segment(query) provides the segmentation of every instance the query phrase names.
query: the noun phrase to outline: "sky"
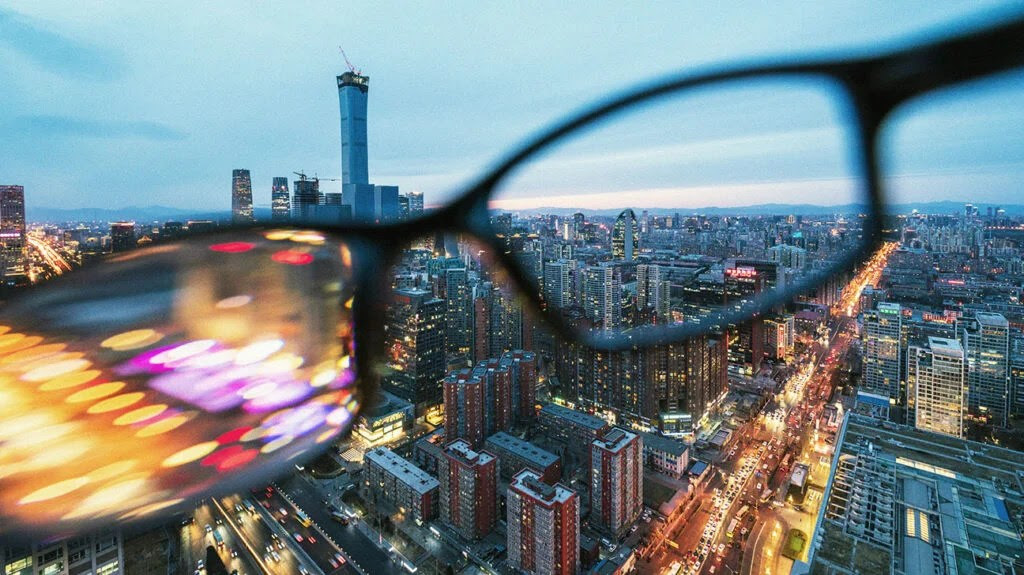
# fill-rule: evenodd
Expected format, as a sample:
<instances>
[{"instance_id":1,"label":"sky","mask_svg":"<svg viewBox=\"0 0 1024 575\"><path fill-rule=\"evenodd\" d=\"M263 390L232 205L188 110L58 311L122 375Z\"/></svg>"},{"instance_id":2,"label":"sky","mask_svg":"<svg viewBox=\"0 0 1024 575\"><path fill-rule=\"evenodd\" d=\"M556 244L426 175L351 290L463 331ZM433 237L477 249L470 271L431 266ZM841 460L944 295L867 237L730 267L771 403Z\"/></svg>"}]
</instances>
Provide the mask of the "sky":
<instances>
[{"instance_id":1,"label":"sky","mask_svg":"<svg viewBox=\"0 0 1024 575\"><path fill-rule=\"evenodd\" d=\"M564 3L220 2L192 10L128 1L6 0L0 11L0 184L23 184L28 205L52 208L164 206L204 211L229 209L232 169L251 169L256 206L269 206L271 178L301 171L327 178L340 178L339 112L335 76L346 70L339 45L370 80L369 127L371 181L424 192L428 206L450 198L518 143L586 103L658 76L731 62L842 54L884 47L923 32L950 31L1007 14L1007 2L972 1L712 3ZM771 202L838 204L858 198L847 141L848 117L826 86L725 86L721 92L668 101L592 131L519 171L500 189L495 204L514 208L534 205L668 207L743 205ZM1012 203L1024 183L1024 130L1024 74L1016 74L968 96L936 98L897 116L886 140L894 151L884 157L895 201L960 200ZM323 191L338 191L338 183L323 181Z\"/></svg>"}]
</instances>

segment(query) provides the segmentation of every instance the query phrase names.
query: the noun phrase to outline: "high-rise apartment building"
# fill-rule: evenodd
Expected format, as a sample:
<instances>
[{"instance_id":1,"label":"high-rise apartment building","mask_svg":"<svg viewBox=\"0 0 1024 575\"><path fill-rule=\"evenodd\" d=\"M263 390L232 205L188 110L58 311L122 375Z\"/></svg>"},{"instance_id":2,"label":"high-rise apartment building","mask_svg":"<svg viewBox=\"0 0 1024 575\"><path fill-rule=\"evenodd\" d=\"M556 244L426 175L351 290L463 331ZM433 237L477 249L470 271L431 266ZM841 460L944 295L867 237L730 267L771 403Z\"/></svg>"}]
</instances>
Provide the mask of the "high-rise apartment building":
<instances>
[{"instance_id":1,"label":"high-rise apartment building","mask_svg":"<svg viewBox=\"0 0 1024 575\"><path fill-rule=\"evenodd\" d=\"M611 242L613 259L617 259L631 262L639 256L639 237L638 222L635 213L629 208L619 214L613 226Z\"/></svg>"},{"instance_id":2,"label":"high-rise apartment building","mask_svg":"<svg viewBox=\"0 0 1024 575\"><path fill-rule=\"evenodd\" d=\"M901 304L880 302L875 310L868 310L863 313L862 348L862 369L863 377L862 390L888 398L892 404L905 405L906 401L901 388L901 368L903 361L901 350L902 324Z\"/></svg>"},{"instance_id":3,"label":"high-rise apartment building","mask_svg":"<svg viewBox=\"0 0 1024 575\"><path fill-rule=\"evenodd\" d=\"M0 246L2 257L2 268L3 284L11 286L26 283L28 275L26 252L26 231L24 187L19 185L2 185L0 189Z\"/></svg>"},{"instance_id":4,"label":"high-rise apartment building","mask_svg":"<svg viewBox=\"0 0 1024 575\"><path fill-rule=\"evenodd\" d=\"M438 462L438 475L440 483L440 519L469 541L480 539L492 530L496 521L497 499L497 480L498 470L496 457L485 451L474 451L466 440L455 440L445 447Z\"/></svg>"},{"instance_id":5,"label":"high-rise apartment building","mask_svg":"<svg viewBox=\"0 0 1024 575\"><path fill-rule=\"evenodd\" d=\"M473 333L471 299L468 272L464 266L459 268L449 268L444 270L445 294L446 312L445 316L447 353L452 354L462 354L468 357L472 349L472 339Z\"/></svg>"},{"instance_id":6,"label":"high-rise apartment building","mask_svg":"<svg viewBox=\"0 0 1024 575\"><path fill-rule=\"evenodd\" d=\"M387 390L415 405L418 415L442 403L442 389L441 382L445 375L444 302L427 290L414 288L396 290L392 302L388 307L385 329L389 365L392 371L384 378L384 385Z\"/></svg>"},{"instance_id":7,"label":"high-rise apartment building","mask_svg":"<svg viewBox=\"0 0 1024 575\"><path fill-rule=\"evenodd\" d=\"M606 262L597 266L588 267L583 270L581 291L585 315L603 329L608 330L617 330L622 328L621 273L616 266Z\"/></svg>"},{"instance_id":8,"label":"high-rise apartment building","mask_svg":"<svg viewBox=\"0 0 1024 575\"><path fill-rule=\"evenodd\" d=\"M914 426L919 429L963 438L964 426L964 414L966 410L966 371L964 350L959 341L945 338L931 337L922 345L911 345L908 349L908 389L912 389L914 394Z\"/></svg>"},{"instance_id":9,"label":"high-rise apartment building","mask_svg":"<svg viewBox=\"0 0 1024 575\"><path fill-rule=\"evenodd\" d=\"M957 327L964 351L967 365L967 399L968 411L970 415L988 420L991 424L1001 427L1006 427L1008 422L1010 395L1010 371L1009 367L1010 349L1010 328L1007 318L999 313L977 312L973 316L958 322Z\"/></svg>"},{"instance_id":10,"label":"high-rise apartment building","mask_svg":"<svg viewBox=\"0 0 1024 575\"><path fill-rule=\"evenodd\" d=\"M88 573L99 575L117 575L125 572L125 550L122 535L118 532L105 532L103 533L65 539L55 543L35 545L28 547L0 547L0 571L6 575L74 575Z\"/></svg>"},{"instance_id":11,"label":"high-rise apartment building","mask_svg":"<svg viewBox=\"0 0 1024 575\"><path fill-rule=\"evenodd\" d=\"M291 205L288 186L288 181L286 177L274 177L272 182L271 199L271 220L277 222L286 221L290 219L291 211Z\"/></svg>"},{"instance_id":12,"label":"high-rise apartment building","mask_svg":"<svg viewBox=\"0 0 1024 575\"><path fill-rule=\"evenodd\" d=\"M406 510L414 520L425 521L437 516L437 506L440 484L435 478L387 448L379 447L366 452L364 457L365 461L363 476L363 485L373 499L380 498Z\"/></svg>"},{"instance_id":13,"label":"high-rise apartment building","mask_svg":"<svg viewBox=\"0 0 1024 575\"><path fill-rule=\"evenodd\" d=\"M544 277L543 294L548 304L560 309L565 309L571 306L574 301L573 273L576 262L572 260L561 259L554 261L549 261L544 263Z\"/></svg>"},{"instance_id":14,"label":"high-rise apartment building","mask_svg":"<svg viewBox=\"0 0 1024 575\"><path fill-rule=\"evenodd\" d=\"M255 221L253 207L250 171L246 169L234 169L232 175L232 221L235 223L250 223Z\"/></svg>"},{"instance_id":15,"label":"high-rise apartment building","mask_svg":"<svg viewBox=\"0 0 1024 575\"><path fill-rule=\"evenodd\" d=\"M448 374L443 381L443 396L445 411L445 431L447 439L464 438L472 447L480 447L485 437L484 404L486 392L484 380L477 376L469 369L462 369Z\"/></svg>"},{"instance_id":16,"label":"high-rise apartment building","mask_svg":"<svg viewBox=\"0 0 1024 575\"><path fill-rule=\"evenodd\" d=\"M642 312L649 308L653 312L656 323L667 323L670 318L670 284L665 275L662 267L656 264L639 264L637 268L637 308Z\"/></svg>"},{"instance_id":17,"label":"high-rise apartment building","mask_svg":"<svg viewBox=\"0 0 1024 575\"><path fill-rule=\"evenodd\" d=\"M616 536L622 535L638 518L643 506L643 448L641 439L637 434L615 427L601 438L594 440L591 446L590 521L592 525Z\"/></svg>"},{"instance_id":18,"label":"high-rise apartment building","mask_svg":"<svg viewBox=\"0 0 1024 575\"><path fill-rule=\"evenodd\" d=\"M579 571L579 533L580 511L578 494L559 484L554 486L544 483L538 474L530 470L522 470L513 479L507 491L507 544L508 562L511 567L525 573L543 575L573 575Z\"/></svg>"},{"instance_id":19,"label":"high-rise apartment building","mask_svg":"<svg viewBox=\"0 0 1024 575\"><path fill-rule=\"evenodd\" d=\"M135 222L113 222L111 225L111 238L112 252L117 253L127 251L136 247Z\"/></svg>"},{"instance_id":20,"label":"high-rise apartment building","mask_svg":"<svg viewBox=\"0 0 1024 575\"><path fill-rule=\"evenodd\" d=\"M510 388L512 415L513 421L526 422L534 417L536 408L536 389L538 381L537 368L537 358L535 352L515 349L502 353L499 364L510 372Z\"/></svg>"}]
</instances>

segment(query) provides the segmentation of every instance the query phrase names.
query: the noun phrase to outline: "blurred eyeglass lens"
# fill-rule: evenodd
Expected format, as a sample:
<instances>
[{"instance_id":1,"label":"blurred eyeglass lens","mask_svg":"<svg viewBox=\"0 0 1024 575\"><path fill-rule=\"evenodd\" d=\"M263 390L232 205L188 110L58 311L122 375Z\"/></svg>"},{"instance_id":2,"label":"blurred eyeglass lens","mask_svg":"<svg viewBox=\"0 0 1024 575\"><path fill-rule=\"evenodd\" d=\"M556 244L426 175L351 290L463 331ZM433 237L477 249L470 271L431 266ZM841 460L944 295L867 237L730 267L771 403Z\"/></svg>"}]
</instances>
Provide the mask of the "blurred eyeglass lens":
<instances>
[{"instance_id":1,"label":"blurred eyeglass lens","mask_svg":"<svg viewBox=\"0 0 1024 575\"><path fill-rule=\"evenodd\" d=\"M861 231L868 201L867 188L860 171L860 145L851 108L843 89L830 79L814 76L785 76L729 81L678 92L629 108L554 146L510 175L499 187L490 204L492 224L550 307L565 315L581 330L624 332L708 319L724 311L741 309L759 297L827 271L863 242ZM826 299L829 293L809 293L807 300Z\"/></svg>"},{"instance_id":2,"label":"blurred eyeglass lens","mask_svg":"<svg viewBox=\"0 0 1024 575\"><path fill-rule=\"evenodd\" d=\"M1006 241L1018 241L1014 231L1003 229L1011 225L1004 208L1013 211L1007 201L1018 198L1024 186L1024 90L1024 72L1017 71L931 93L909 102L894 112L881 131L881 156L890 214L903 216L887 223L886 228L897 231L906 246L916 249L925 248L937 251L958 250L955 246L941 247L947 240L932 233L928 215L957 213L971 219L978 215L989 218L986 234L1006 245Z\"/></svg>"},{"instance_id":3,"label":"blurred eyeglass lens","mask_svg":"<svg viewBox=\"0 0 1024 575\"><path fill-rule=\"evenodd\" d=\"M353 292L347 247L342 241L310 231L268 230L219 235L132 251L35 289L0 311L0 536L65 533L113 519L127 520L175 511L208 494L274 477L283 463L333 439L349 428L362 398L355 387L351 311L345 305Z\"/></svg>"}]
</instances>

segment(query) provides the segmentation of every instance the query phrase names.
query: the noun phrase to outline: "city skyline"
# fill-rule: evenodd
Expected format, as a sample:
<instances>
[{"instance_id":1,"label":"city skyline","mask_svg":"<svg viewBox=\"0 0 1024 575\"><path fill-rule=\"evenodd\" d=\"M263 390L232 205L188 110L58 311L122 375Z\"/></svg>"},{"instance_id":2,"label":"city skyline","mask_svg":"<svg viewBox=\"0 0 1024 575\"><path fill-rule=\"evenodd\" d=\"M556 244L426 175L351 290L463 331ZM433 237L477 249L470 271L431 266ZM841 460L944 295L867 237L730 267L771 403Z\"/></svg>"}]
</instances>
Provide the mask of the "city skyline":
<instances>
[{"instance_id":1,"label":"city skyline","mask_svg":"<svg viewBox=\"0 0 1024 575\"><path fill-rule=\"evenodd\" d=\"M243 91L219 79L221 66L231 64L239 77L261 73L263 66L242 63L236 50L224 50L221 62L201 58L205 66L188 72L172 62L154 61L151 50L133 50L82 25L91 19L86 13L71 21L42 5L24 4L0 11L0 27L11 40L0 54L0 66L24 81L12 87L9 107L0 113L0 125L21 133L21 146L0 148L6 161L4 179L25 186L41 205L70 207L152 205L227 210L227 198L215 192L224 172L238 165L247 165L254 175L257 208L270 205L267 184L274 177L315 166L325 177L337 176L337 108L331 102L330 78L345 70L333 40L325 46L279 45L277 50L259 49L267 64L275 63L296 75L287 81L307 88L274 95ZM679 41L657 26L656 42L681 43L676 52L689 55L683 61L656 53L651 44L613 54L602 80L563 75L555 63L532 71L561 78L564 86L547 83L558 97L505 90L495 77L469 90L480 97L493 90L491 101L508 112L495 119L494 111L456 98L444 102L431 95L415 107L400 103L423 73L389 61L392 49L368 43L378 20L366 14L368 26L341 30L351 55L376 82L369 125L371 169L381 179L427 195L428 205L437 205L516 142L585 103L606 95L608 83L622 88L660 74L759 55L814 53L826 47L885 45L985 10L953 4L914 11L867 25L860 11L833 10L830 20L804 35L801 42L782 41L781 31L751 30L761 43L716 38L714 52L700 46L699 38ZM975 142L959 162L949 162L950 149L935 149L930 145L913 147L904 165L897 165L893 199L951 199L1008 204L1022 177L1020 158L1001 156L980 159ZM822 204L843 203L837 198L823 198L822 190L837 193L837 174L809 174L810 180L780 186L779 179L764 180L751 173L736 173L713 182L716 202L661 203L625 201L636 208L749 205L752 197L777 198L798 195L826 200ZM171 53L179 57L196 56L177 40L213 24L242 37L263 35L262 21L271 14L253 13L237 21L224 21L215 13L207 25L175 18L168 24L179 33L154 43L173 42ZM66 110L51 99L32 96L55 72L72 95L87 87L81 110ZM139 95L132 103L112 96L132 113L111 120L109 105L94 99L112 89ZM167 103L153 100L151 87L169 77L180 77L178 97ZM979 137L991 134L994 124L1013 123L1015 116L974 115ZM464 86L466 80L452 77L471 62L456 61L436 71L446 86ZM218 80L205 76L196 85L208 88L199 107L189 80L205 70L217 70ZM610 191L562 195L598 208ZM729 140L699 134L703 153ZM599 15L583 22L580 37L612 16ZM779 135L805 141L806 126L795 125ZM538 43L550 47L557 41L548 27L539 29ZM229 109L220 94L242 96L244 105ZM123 16L145 28L148 14L132 13ZM940 137L963 130L963 121L941 129ZM657 13L637 15L637 26L656 20ZM639 196L656 187L613 190ZM476 57L499 61L497 53L484 51ZM321 192L340 192L340 184L330 183ZM296 58L310 61L303 71L293 64ZM910 121L907 129L912 137L921 122ZM233 142L248 141L247 146L225 145L228 133ZM71 155L54 164L58 149ZM646 147L633 147L623 152L647 153ZM721 191L742 192L724 201ZM624 197L616 196L614 208L623 206ZM730 9L716 17L736 18ZM635 63L631 66L614 66L615 61ZM567 9L560 17L579 17ZM198 113L196 124L184 119ZM323 12L326 22L337 14ZM479 41L476 35L461 42Z\"/></svg>"}]
</instances>

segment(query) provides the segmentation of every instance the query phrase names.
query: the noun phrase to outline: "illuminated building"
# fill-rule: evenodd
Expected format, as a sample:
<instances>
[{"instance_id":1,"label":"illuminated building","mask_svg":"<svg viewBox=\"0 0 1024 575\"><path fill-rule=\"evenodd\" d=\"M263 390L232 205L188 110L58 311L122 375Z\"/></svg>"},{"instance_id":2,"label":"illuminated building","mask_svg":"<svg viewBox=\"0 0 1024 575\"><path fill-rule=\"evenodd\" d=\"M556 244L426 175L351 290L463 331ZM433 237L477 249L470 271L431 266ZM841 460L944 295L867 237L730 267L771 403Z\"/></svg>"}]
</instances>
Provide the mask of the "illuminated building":
<instances>
[{"instance_id":1,"label":"illuminated building","mask_svg":"<svg viewBox=\"0 0 1024 575\"><path fill-rule=\"evenodd\" d=\"M643 506L643 496L642 441L638 435L617 427L605 433L603 437L593 441L591 447L590 502L591 511L590 520L591 525L616 536L623 534L638 518Z\"/></svg>"},{"instance_id":2,"label":"illuminated building","mask_svg":"<svg viewBox=\"0 0 1024 575\"><path fill-rule=\"evenodd\" d=\"M232 175L232 221L235 223L250 223L255 221L253 209L251 179L249 170L243 169L234 169Z\"/></svg>"},{"instance_id":3,"label":"illuminated building","mask_svg":"<svg viewBox=\"0 0 1024 575\"><path fill-rule=\"evenodd\" d=\"M107 532L88 536L69 538L55 543L36 545L29 547L0 547L0 567L5 575L73 575L85 573L100 575L113 575L124 573L125 555L121 532Z\"/></svg>"},{"instance_id":4,"label":"illuminated building","mask_svg":"<svg viewBox=\"0 0 1024 575\"><path fill-rule=\"evenodd\" d=\"M480 377L475 376L469 368L450 373L443 381L443 392L445 411L445 435L450 439L458 438L467 440L471 446L479 447L482 443L485 436L484 431L484 408L485 386Z\"/></svg>"},{"instance_id":5,"label":"illuminated building","mask_svg":"<svg viewBox=\"0 0 1024 575\"><path fill-rule=\"evenodd\" d=\"M136 247L135 226L135 222L115 222L111 224L111 239L112 251L115 253L127 251Z\"/></svg>"},{"instance_id":6,"label":"illuminated building","mask_svg":"<svg viewBox=\"0 0 1024 575\"><path fill-rule=\"evenodd\" d=\"M565 309L574 304L573 272L576 267L576 261L561 259L544 263L544 273L543 294L547 303L556 308Z\"/></svg>"},{"instance_id":7,"label":"illuminated building","mask_svg":"<svg viewBox=\"0 0 1024 575\"><path fill-rule=\"evenodd\" d=\"M765 318L764 323L765 344L764 348L766 357L775 360L782 360L792 353L794 344L794 319L792 315L781 315Z\"/></svg>"},{"instance_id":8,"label":"illuminated building","mask_svg":"<svg viewBox=\"0 0 1024 575\"><path fill-rule=\"evenodd\" d=\"M371 406L363 409L358 416L354 429L356 433L370 444L375 444L379 442L390 442L402 437L405 428L411 425L415 417L413 405L385 391L379 390L377 398L372 402Z\"/></svg>"},{"instance_id":9,"label":"illuminated building","mask_svg":"<svg viewBox=\"0 0 1024 575\"><path fill-rule=\"evenodd\" d=\"M286 177L274 177L272 182L271 199L271 219L275 222L286 221L290 219L291 211L291 205L288 187L288 181Z\"/></svg>"},{"instance_id":10,"label":"illuminated building","mask_svg":"<svg viewBox=\"0 0 1024 575\"><path fill-rule=\"evenodd\" d=\"M535 413L537 379L537 358L534 352L515 349L501 354L500 365L509 370L511 378L510 388L512 417L513 421L525 422L533 418Z\"/></svg>"},{"instance_id":11,"label":"illuminated building","mask_svg":"<svg viewBox=\"0 0 1024 575\"><path fill-rule=\"evenodd\" d=\"M904 405L905 401L901 392L901 369L903 358L901 351L901 339L903 330L901 308L900 304L883 302L878 304L876 310L868 310L863 313L862 344L862 364L863 382L860 387L866 392L888 397L893 405Z\"/></svg>"},{"instance_id":12,"label":"illuminated building","mask_svg":"<svg viewBox=\"0 0 1024 575\"><path fill-rule=\"evenodd\" d=\"M635 213L630 209L625 209L616 219L613 226L611 242L613 259L622 260L629 262L634 261L639 254L638 222Z\"/></svg>"},{"instance_id":13,"label":"illuminated building","mask_svg":"<svg viewBox=\"0 0 1024 575\"><path fill-rule=\"evenodd\" d=\"M440 483L440 519L465 538L471 540L480 539L493 529L496 519L497 497L497 461L495 456L485 451L474 451L465 440L455 440L446 446L438 463L438 475Z\"/></svg>"},{"instance_id":14,"label":"illuminated building","mask_svg":"<svg viewBox=\"0 0 1024 575\"><path fill-rule=\"evenodd\" d=\"M911 345L908 350L908 389L912 389L914 394L914 426L918 429L963 438L966 406L966 370L964 352L960 342L954 339L931 337L923 345Z\"/></svg>"},{"instance_id":15,"label":"illuminated building","mask_svg":"<svg viewBox=\"0 0 1024 575\"><path fill-rule=\"evenodd\" d=\"M957 322L957 326L966 357L967 369L967 402L969 414L989 420L991 424L1000 427L1006 427L1008 422L1010 393L1009 378L1010 374L1009 365L1010 350L1009 323L1004 315L988 312L976 312L973 316Z\"/></svg>"},{"instance_id":16,"label":"illuminated building","mask_svg":"<svg viewBox=\"0 0 1024 575\"><path fill-rule=\"evenodd\" d=\"M471 350L472 328L471 297L468 280L468 273L465 267L444 269L444 273L446 311L445 316L447 353L452 354L460 354L468 356Z\"/></svg>"},{"instance_id":17,"label":"illuminated building","mask_svg":"<svg viewBox=\"0 0 1024 575\"><path fill-rule=\"evenodd\" d=\"M689 449L684 442L652 433L638 432L642 443L643 458L646 466L656 471L680 480L690 464Z\"/></svg>"},{"instance_id":18,"label":"illuminated building","mask_svg":"<svg viewBox=\"0 0 1024 575\"><path fill-rule=\"evenodd\" d=\"M24 188L18 185L2 185L0 189L0 245L2 245L2 268L4 284L10 286L23 284L27 282L27 272L25 210Z\"/></svg>"},{"instance_id":19,"label":"illuminated building","mask_svg":"<svg viewBox=\"0 0 1024 575\"><path fill-rule=\"evenodd\" d=\"M657 323L667 323L670 317L670 283L666 278L661 266L654 264L639 264L637 268L637 308L642 312L648 308L653 311Z\"/></svg>"},{"instance_id":20,"label":"illuminated building","mask_svg":"<svg viewBox=\"0 0 1024 575\"><path fill-rule=\"evenodd\" d=\"M622 328L621 275L617 267L608 263L585 268L582 274L582 288L584 313L593 321L606 330L617 330Z\"/></svg>"},{"instance_id":21,"label":"illuminated building","mask_svg":"<svg viewBox=\"0 0 1024 575\"><path fill-rule=\"evenodd\" d=\"M414 191L405 195L408 199L410 217L417 217L422 215L424 211L424 205L423 194L420 192Z\"/></svg>"},{"instance_id":22,"label":"illuminated building","mask_svg":"<svg viewBox=\"0 0 1024 575\"><path fill-rule=\"evenodd\" d=\"M384 377L384 385L387 390L415 405L418 415L422 415L429 409L442 403L442 381L445 369L444 301L434 297L430 291L414 288L396 290L392 301L387 310L385 327L388 363L391 372Z\"/></svg>"},{"instance_id":23,"label":"illuminated building","mask_svg":"<svg viewBox=\"0 0 1024 575\"><path fill-rule=\"evenodd\" d=\"M579 571L579 524L580 518L579 495L560 484L553 486L544 483L534 471L522 470L514 478L507 491L507 544L508 562L511 567L525 573L543 575L573 575Z\"/></svg>"},{"instance_id":24,"label":"illuminated building","mask_svg":"<svg viewBox=\"0 0 1024 575\"><path fill-rule=\"evenodd\" d=\"M528 364L524 369L511 355L506 362L501 359L491 359L478 363L473 369L463 369L450 373L443 382L445 413L445 426L449 439L461 438L467 440L473 448L478 449L483 445L484 438L497 432L509 429L520 408L513 400L513 389L517 388L516 399L521 395L518 391L519 379L529 380L532 372ZM513 381L513 371L517 379Z\"/></svg>"},{"instance_id":25,"label":"illuminated building","mask_svg":"<svg viewBox=\"0 0 1024 575\"><path fill-rule=\"evenodd\" d=\"M390 185L374 185L374 219L379 222L393 222L400 219L399 187Z\"/></svg>"},{"instance_id":26,"label":"illuminated building","mask_svg":"<svg viewBox=\"0 0 1024 575\"><path fill-rule=\"evenodd\" d=\"M502 431L487 438L484 448L498 457L500 475L504 480L509 480L522 469L529 469L537 473L541 480L552 485L561 478L561 462L559 457L523 439Z\"/></svg>"},{"instance_id":27,"label":"illuminated building","mask_svg":"<svg viewBox=\"0 0 1024 575\"><path fill-rule=\"evenodd\" d=\"M437 502L440 483L433 477L387 448L377 447L366 452L364 456L364 467L363 478L364 486L375 500L379 497L409 514L414 520L425 521L437 516Z\"/></svg>"}]
</instances>

